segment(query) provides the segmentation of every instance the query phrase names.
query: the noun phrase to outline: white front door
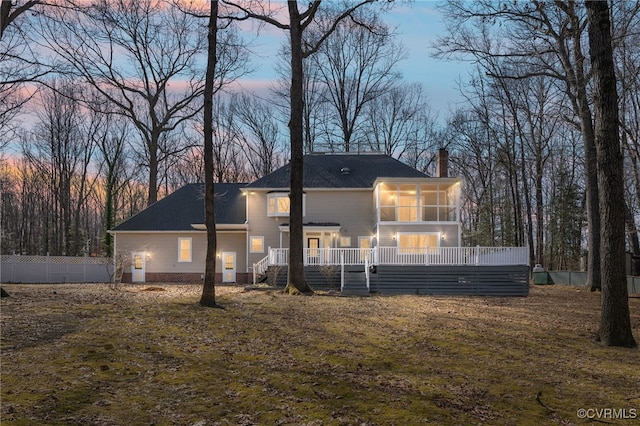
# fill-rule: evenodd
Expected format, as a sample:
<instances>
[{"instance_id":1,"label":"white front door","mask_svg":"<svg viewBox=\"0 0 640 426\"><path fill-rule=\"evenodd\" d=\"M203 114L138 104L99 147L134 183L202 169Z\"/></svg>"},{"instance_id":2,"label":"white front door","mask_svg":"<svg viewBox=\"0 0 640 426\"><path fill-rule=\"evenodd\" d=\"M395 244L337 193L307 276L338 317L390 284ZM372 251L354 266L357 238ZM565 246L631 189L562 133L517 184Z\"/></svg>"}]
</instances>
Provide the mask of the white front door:
<instances>
[{"instance_id":1,"label":"white front door","mask_svg":"<svg viewBox=\"0 0 640 426\"><path fill-rule=\"evenodd\" d=\"M236 282L236 252L223 252L222 255L222 282Z\"/></svg>"},{"instance_id":2,"label":"white front door","mask_svg":"<svg viewBox=\"0 0 640 426\"><path fill-rule=\"evenodd\" d=\"M132 252L132 263L131 267L132 273L132 282L145 282L146 257L145 252Z\"/></svg>"}]
</instances>

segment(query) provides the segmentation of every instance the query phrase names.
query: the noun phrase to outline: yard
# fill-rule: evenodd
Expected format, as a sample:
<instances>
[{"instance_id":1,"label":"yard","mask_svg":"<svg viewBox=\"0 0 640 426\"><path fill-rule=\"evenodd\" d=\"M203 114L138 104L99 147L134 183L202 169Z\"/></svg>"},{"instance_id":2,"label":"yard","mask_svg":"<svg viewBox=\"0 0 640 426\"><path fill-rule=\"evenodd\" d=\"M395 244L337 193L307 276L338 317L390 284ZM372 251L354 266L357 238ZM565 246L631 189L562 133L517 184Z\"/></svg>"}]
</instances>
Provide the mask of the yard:
<instances>
[{"instance_id":1,"label":"yard","mask_svg":"<svg viewBox=\"0 0 640 426\"><path fill-rule=\"evenodd\" d=\"M12 296L1 301L1 424L46 425L329 425L494 424L498 425L581 424L640 424L640 349L603 348L592 341L599 318L599 294L569 286L534 286L527 298L396 296L349 298L324 293L313 296L287 296L272 290L243 291L241 287L217 287L217 297L224 310L199 307L200 286L126 285L114 292L105 284L76 285L3 285ZM635 339L640 341L640 298L630 298Z\"/></svg>"}]
</instances>

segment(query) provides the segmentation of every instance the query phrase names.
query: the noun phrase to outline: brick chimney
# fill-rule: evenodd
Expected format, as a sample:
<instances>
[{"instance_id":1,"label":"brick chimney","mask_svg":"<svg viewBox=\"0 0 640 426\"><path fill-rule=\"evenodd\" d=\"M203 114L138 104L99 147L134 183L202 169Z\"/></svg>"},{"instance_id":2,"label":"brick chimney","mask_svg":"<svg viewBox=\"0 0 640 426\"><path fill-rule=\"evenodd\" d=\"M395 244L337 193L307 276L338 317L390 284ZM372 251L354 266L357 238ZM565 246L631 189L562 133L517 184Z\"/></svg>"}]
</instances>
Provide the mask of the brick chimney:
<instances>
[{"instance_id":1,"label":"brick chimney","mask_svg":"<svg viewBox=\"0 0 640 426\"><path fill-rule=\"evenodd\" d=\"M448 177L448 157L449 157L447 149L441 147L438 151L436 159L436 173L437 177Z\"/></svg>"}]
</instances>

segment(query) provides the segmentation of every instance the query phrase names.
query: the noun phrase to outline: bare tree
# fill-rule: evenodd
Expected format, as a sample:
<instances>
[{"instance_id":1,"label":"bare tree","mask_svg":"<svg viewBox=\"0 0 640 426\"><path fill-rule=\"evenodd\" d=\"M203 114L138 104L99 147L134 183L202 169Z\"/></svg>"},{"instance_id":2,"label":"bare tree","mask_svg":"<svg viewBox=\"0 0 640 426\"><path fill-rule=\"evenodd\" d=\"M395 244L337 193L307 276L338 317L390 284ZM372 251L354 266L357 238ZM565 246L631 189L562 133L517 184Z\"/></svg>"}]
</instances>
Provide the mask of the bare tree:
<instances>
[{"instance_id":1,"label":"bare tree","mask_svg":"<svg viewBox=\"0 0 640 426\"><path fill-rule=\"evenodd\" d=\"M87 5L58 11L54 16L42 20L43 38L48 46L67 61L74 74L88 82L109 101L109 108L116 107L116 112L130 119L143 141L144 165L149 169L147 205L157 201L159 185L159 163L189 148L181 144L167 144L171 134L185 122L194 118L201 111L204 86L204 72L200 63L200 55L205 51L205 41L196 17L162 0L123 0L111 1L101 0ZM239 44L230 43L218 63L215 90L225 81L243 72L244 62L240 61Z\"/></svg>"},{"instance_id":2,"label":"bare tree","mask_svg":"<svg viewBox=\"0 0 640 426\"><path fill-rule=\"evenodd\" d=\"M365 0L346 6L326 21L325 30L313 34L314 38L305 38L310 25L316 22L316 17L322 1L315 0L306 4L306 9L300 11L297 1L287 1L288 22L281 22L273 16L273 11L265 11L262 5L250 3L247 5L234 2L224 1L239 10L242 15L241 19L255 19L286 31L289 36L291 74L290 97L290 118L289 122L291 154L290 169L290 234L288 276L285 292L292 293L309 293L313 291L307 282L304 271L303 244L303 166L304 142L304 75L303 60L316 52L342 21L352 16L355 11L374 0ZM253 5L258 7L252 10Z\"/></svg>"},{"instance_id":3,"label":"bare tree","mask_svg":"<svg viewBox=\"0 0 640 426\"><path fill-rule=\"evenodd\" d=\"M424 98L421 84L398 84L370 101L364 109L363 125L367 130L363 136L367 143L368 148L398 158L404 157L407 150L413 151L426 149L427 135L420 135L421 130L428 129L428 116L429 109ZM417 160L418 155L412 156Z\"/></svg>"},{"instance_id":4,"label":"bare tree","mask_svg":"<svg viewBox=\"0 0 640 426\"><path fill-rule=\"evenodd\" d=\"M314 55L310 56L309 68L316 68L321 79L323 102L329 105L330 119L327 143L331 150L345 152L360 151L365 142L369 127L363 127L363 111L367 104L392 89L401 76L397 69L398 62L405 57L404 49L393 41L394 34L380 19L378 13L361 9L353 12L349 19L343 19Z\"/></svg>"},{"instance_id":5,"label":"bare tree","mask_svg":"<svg viewBox=\"0 0 640 426\"><path fill-rule=\"evenodd\" d=\"M49 177L52 190L52 210L53 220L49 223L55 228L53 234L56 238L51 247L46 248L52 252L67 255L77 255L82 253L85 236L81 233L80 212L86 201L94 178L89 177L89 167L92 161L93 147L87 134L86 122L79 105L72 99L81 96L79 86L71 83L54 81L50 85L56 89L43 91L43 111L38 114L40 121L36 124L31 143L24 145L24 154L40 173Z\"/></svg>"},{"instance_id":6,"label":"bare tree","mask_svg":"<svg viewBox=\"0 0 640 426\"><path fill-rule=\"evenodd\" d=\"M263 101L244 95L233 95L231 109L235 110L235 115L243 128L238 133L247 162L251 171L251 178L256 179L271 173L276 167L282 165L278 159L279 140L279 125L267 104Z\"/></svg>"},{"instance_id":7,"label":"bare tree","mask_svg":"<svg viewBox=\"0 0 640 426\"><path fill-rule=\"evenodd\" d=\"M588 21L589 47L594 79L595 138L598 163L598 180L600 188L600 203L601 219L604 226L601 235L602 307L600 323L597 339L607 346L635 347L636 343L632 333L628 300L628 293L624 263L619 260L624 257L625 239L625 212L622 168L623 164L619 138L618 104L609 7L607 2L593 1L586 1Z\"/></svg>"},{"instance_id":8,"label":"bare tree","mask_svg":"<svg viewBox=\"0 0 640 426\"><path fill-rule=\"evenodd\" d=\"M2 0L0 3L0 40L2 40L9 25L13 24L15 20L28 11L43 2L39 0L32 0L26 1L21 4L16 3L12 0Z\"/></svg>"},{"instance_id":9,"label":"bare tree","mask_svg":"<svg viewBox=\"0 0 640 426\"><path fill-rule=\"evenodd\" d=\"M216 307L215 288L217 238L216 233L215 210L215 194L213 180L214 167L213 150L213 104L215 89L215 74L217 58L218 10L219 6L218 1L212 0L210 10L207 37L207 60L204 91L204 107L203 111L204 135L205 205L205 221L207 237L207 248L205 266L205 274L202 293L200 300L200 305L210 307Z\"/></svg>"},{"instance_id":10,"label":"bare tree","mask_svg":"<svg viewBox=\"0 0 640 426\"><path fill-rule=\"evenodd\" d=\"M104 197L102 201L104 206L103 219L102 246L102 253L107 256L111 256L114 250L112 236L108 231L115 226L119 208L119 194L127 180L126 159L128 155L127 140L130 132L126 122L116 115L98 115L90 134L91 140L98 151L97 165L104 189Z\"/></svg>"},{"instance_id":11,"label":"bare tree","mask_svg":"<svg viewBox=\"0 0 640 426\"><path fill-rule=\"evenodd\" d=\"M27 83L32 82L45 75L51 70L39 61L37 55L33 52L25 22L33 11L39 10L43 1L33 0L22 2L17 2L10 0L1 0L0 6L0 148L6 146L15 135L17 127L16 118L26 103L32 98L36 91L35 87L27 87Z\"/></svg>"},{"instance_id":12,"label":"bare tree","mask_svg":"<svg viewBox=\"0 0 640 426\"><path fill-rule=\"evenodd\" d=\"M613 38L616 69L620 93L619 101L620 107L621 142L625 159L626 219L627 233L629 241L629 248L632 252L631 275L640 275L640 241L636 220L640 211L640 59L640 33L631 29L640 27L640 2L615 2L615 7L612 11Z\"/></svg>"},{"instance_id":13,"label":"bare tree","mask_svg":"<svg viewBox=\"0 0 640 426\"><path fill-rule=\"evenodd\" d=\"M598 193L596 157L592 117L588 91L589 76L582 43L586 26L584 11L574 0L549 2L534 1L530 3L515 2L505 3L484 0L469 2L454 0L443 6L448 22L448 35L439 39L433 46L437 55L445 57L456 54L471 55L483 66L496 56L518 64L517 72L499 76L506 78L522 78L544 75L554 78L569 99L583 136L584 147L589 236L588 245L588 283L592 290L600 288L600 263L599 259L600 217L598 211ZM487 71L490 75L493 71L488 67Z\"/></svg>"}]
</instances>

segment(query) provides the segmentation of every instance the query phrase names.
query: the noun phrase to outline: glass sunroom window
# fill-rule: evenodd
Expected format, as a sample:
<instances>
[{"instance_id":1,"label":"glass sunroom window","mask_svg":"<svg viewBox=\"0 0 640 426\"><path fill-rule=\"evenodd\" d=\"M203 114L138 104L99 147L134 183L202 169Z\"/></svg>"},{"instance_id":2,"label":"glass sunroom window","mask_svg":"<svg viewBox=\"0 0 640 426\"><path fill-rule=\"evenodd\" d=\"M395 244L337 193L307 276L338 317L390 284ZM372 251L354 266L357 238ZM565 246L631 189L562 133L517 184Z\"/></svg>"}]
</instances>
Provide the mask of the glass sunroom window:
<instances>
[{"instance_id":1,"label":"glass sunroom window","mask_svg":"<svg viewBox=\"0 0 640 426\"><path fill-rule=\"evenodd\" d=\"M396 213L397 191L397 185L393 184L388 184L382 183L379 188L380 216L380 221L396 221Z\"/></svg>"},{"instance_id":2,"label":"glass sunroom window","mask_svg":"<svg viewBox=\"0 0 640 426\"><path fill-rule=\"evenodd\" d=\"M428 185L421 185L421 212L423 221L456 221L456 206L455 185L447 187Z\"/></svg>"},{"instance_id":3,"label":"glass sunroom window","mask_svg":"<svg viewBox=\"0 0 640 426\"><path fill-rule=\"evenodd\" d=\"M398 211L397 220L401 222L414 222L418 221L417 207L418 205L417 186L415 185L399 185L398 196Z\"/></svg>"},{"instance_id":4,"label":"glass sunroom window","mask_svg":"<svg viewBox=\"0 0 640 426\"><path fill-rule=\"evenodd\" d=\"M457 220L456 193L457 185L421 184L397 184L381 183L379 187L379 221L384 222L448 222Z\"/></svg>"}]
</instances>

